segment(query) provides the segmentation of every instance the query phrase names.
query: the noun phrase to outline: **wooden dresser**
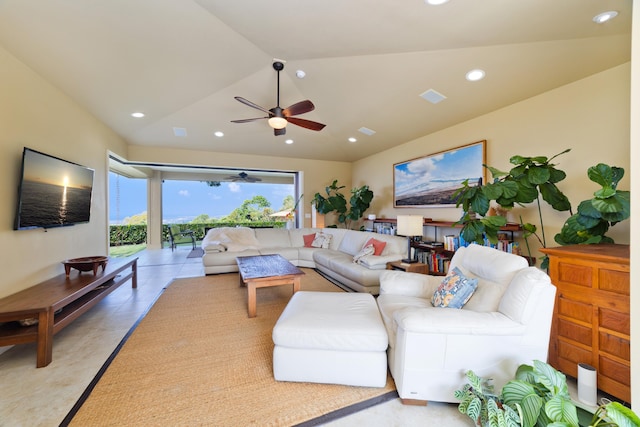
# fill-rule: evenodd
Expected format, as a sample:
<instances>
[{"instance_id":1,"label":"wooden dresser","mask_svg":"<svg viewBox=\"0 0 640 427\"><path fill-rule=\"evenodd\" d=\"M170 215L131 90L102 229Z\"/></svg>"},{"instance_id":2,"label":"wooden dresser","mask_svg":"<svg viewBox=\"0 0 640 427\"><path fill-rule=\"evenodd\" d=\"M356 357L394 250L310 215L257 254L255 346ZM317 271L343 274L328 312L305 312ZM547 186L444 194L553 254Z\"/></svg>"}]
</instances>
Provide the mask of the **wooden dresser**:
<instances>
[{"instance_id":1,"label":"wooden dresser","mask_svg":"<svg viewBox=\"0 0 640 427\"><path fill-rule=\"evenodd\" d=\"M577 377L577 363L586 363L595 367L598 373L597 384L599 389L626 402L630 402L630 286L629 245L599 244L595 245L578 245L541 249L550 258L549 271L552 282L558 289L554 313L549 352L549 363L557 369L572 377Z\"/></svg>"}]
</instances>

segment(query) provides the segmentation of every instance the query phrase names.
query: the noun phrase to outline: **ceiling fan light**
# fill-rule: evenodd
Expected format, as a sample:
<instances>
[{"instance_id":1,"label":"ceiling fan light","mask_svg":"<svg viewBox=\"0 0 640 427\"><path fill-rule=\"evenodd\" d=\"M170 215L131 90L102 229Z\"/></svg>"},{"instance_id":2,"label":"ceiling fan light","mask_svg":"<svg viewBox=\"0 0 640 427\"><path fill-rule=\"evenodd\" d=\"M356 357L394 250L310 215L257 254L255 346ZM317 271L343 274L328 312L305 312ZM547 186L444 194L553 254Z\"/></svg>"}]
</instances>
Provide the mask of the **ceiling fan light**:
<instances>
[{"instance_id":1,"label":"ceiling fan light","mask_svg":"<svg viewBox=\"0 0 640 427\"><path fill-rule=\"evenodd\" d=\"M285 128L287 124L287 120L285 118L281 117L272 117L268 119L268 122L271 127L275 129L281 129Z\"/></svg>"}]
</instances>

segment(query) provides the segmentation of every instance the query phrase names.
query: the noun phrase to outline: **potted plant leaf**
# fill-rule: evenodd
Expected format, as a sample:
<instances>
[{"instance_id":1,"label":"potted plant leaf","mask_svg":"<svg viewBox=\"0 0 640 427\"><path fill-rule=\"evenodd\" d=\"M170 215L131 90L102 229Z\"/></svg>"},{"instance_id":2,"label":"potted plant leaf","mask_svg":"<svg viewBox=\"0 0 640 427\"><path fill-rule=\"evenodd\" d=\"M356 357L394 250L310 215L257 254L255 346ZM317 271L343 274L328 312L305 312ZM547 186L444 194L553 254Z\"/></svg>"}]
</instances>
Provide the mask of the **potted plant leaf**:
<instances>
[{"instance_id":1,"label":"potted plant leaf","mask_svg":"<svg viewBox=\"0 0 640 427\"><path fill-rule=\"evenodd\" d=\"M632 410L617 402L605 402L592 413L576 407L570 396L565 375L561 373L545 362L534 360L533 365L520 365L516 372L515 379L506 383L500 394L495 394L491 385L487 389L488 380L479 377L471 371L467 372L468 383L462 389L455 392L455 396L460 402L458 407L459 411L470 416L479 427L501 425L499 426L545 427L549 426L580 427L640 427L640 419ZM512 425L512 413L516 414L517 420ZM497 420L505 420L504 424L496 424ZM578 417L581 412L586 417Z\"/></svg>"},{"instance_id":2,"label":"potted plant leaf","mask_svg":"<svg viewBox=\"0 0 640 427\"><path fill-rule=\"evenodd\" d=\"M507 172L501 171L486 164L482 165L491 172L493 180L485 185L470 186L468 180L463 181L461 188L454 193L457 207L463 206L463 214L458 223L463 225L461 235L465 241L482 243L485 235L493 243L497 243L500 227L506 224L506 218L502 216L487 216L492 201L505 208L513 208L516 204L522 206L529 203L536 202L539 214L541 231L539 236L537 225L521 222L530 260L531 254L527 238L531 236L536 237L542 246L546 248L546 242L542 212L540 208L541 198L558 211L571 211L571 205L568 199L556 185L566 177L565 172L557 168L552 161L557 157L570 151L568 149L549 158L544 156L526 157L517 155L510 158L510 163L515 166ZM481 218L469 214L470 211L479 214ZM547 260L542 261L544 269Z\"/></svg>"},{"instance_id":3,"label":"potted plant leaf","mask_svg":"<svg viewBox=\"0 0 640 427\"><path fill-rule=\"evenodd\" d=\"M593 198L581 202L577 209L577 213L568 218L561 230L554 238L559 245L605 243L614 243L613 239L605 235L610 227L630 217L630 192L616 189L624 174L625 169L600 163L589 168L587 174L591 181L602 186L594 194Z\"/></svg>"},{"instance_id":4,"label":"potted plant leaf","mask_svg":"<svg viewBox=\"0 0 640 427\"><path fill-rule=\"evenodd\" d=\"M471 369L466 375L469 382L460 390L455 390L455 396L460 402L458 408L460 412L467 415L480 427L488 426L493 427L503 426L506 427L516 427L520 426L520 417L511 407L504 405L499 395L494 394L494 388L490 381L477 376Z\"/></svg>"}]
</instances>

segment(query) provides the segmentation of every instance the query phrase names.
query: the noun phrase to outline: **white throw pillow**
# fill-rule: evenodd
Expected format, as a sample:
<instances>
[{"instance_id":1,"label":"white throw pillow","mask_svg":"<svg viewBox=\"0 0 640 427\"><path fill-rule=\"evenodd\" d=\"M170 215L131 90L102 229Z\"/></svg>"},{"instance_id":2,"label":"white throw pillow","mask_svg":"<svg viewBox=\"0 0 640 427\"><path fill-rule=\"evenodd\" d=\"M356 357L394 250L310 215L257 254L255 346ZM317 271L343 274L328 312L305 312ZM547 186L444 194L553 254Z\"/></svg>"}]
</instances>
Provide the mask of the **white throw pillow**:
<instances>
[{"instance_id":1,"label":"white throw pillow","mask_svg":"<svg viewBox=\"0 0 640 427\"><path fill-rule=\"evenodd\" d=\"M316 233L316 235L312 243L312 247L328 249L331 241L332 235L319 232L320 233Z\"/></svg>"}]
</instances>

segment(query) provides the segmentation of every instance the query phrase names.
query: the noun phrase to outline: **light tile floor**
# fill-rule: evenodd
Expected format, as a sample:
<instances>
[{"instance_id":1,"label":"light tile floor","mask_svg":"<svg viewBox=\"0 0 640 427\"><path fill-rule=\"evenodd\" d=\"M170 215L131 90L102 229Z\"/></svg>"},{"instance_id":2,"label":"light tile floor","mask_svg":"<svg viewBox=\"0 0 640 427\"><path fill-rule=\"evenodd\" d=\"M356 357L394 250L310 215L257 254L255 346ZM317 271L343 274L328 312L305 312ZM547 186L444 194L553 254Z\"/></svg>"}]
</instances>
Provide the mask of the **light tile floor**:
<instances>
[{"instance_id":1,"label":"light tile floor","mask_svg":"<svg viewBox=\"0 0 640 427\"><path fill-rule=\"evenodd\" d=\"M164 287L174 278L200 276L204 274L200 258L186 258L190 250L186 247L180 247L174 252L168 249L156 250L146 250L138 254L138 288L134 290L128 284L124 284L92 309L54 337L53 362L45 368L35 369L35 344L17 345L0 355L0 426L22 427L47 426L58 426L103 364L132 326L156 299ZM427 407L402 405L397 398L390 401L331 422L325 425L337 427L358 425L377 426L473 426L471 420L459 413L456 405L431 402Z\"/></svg>"}]
</instances>

